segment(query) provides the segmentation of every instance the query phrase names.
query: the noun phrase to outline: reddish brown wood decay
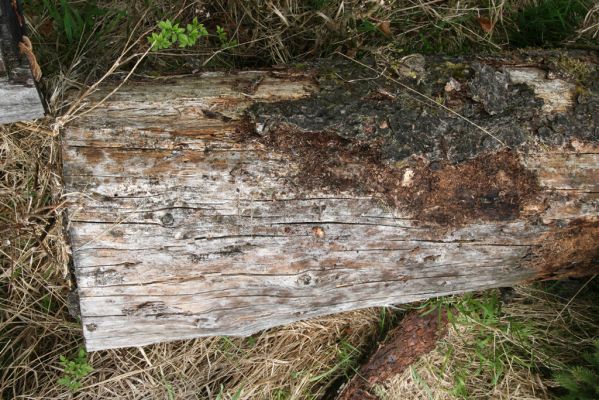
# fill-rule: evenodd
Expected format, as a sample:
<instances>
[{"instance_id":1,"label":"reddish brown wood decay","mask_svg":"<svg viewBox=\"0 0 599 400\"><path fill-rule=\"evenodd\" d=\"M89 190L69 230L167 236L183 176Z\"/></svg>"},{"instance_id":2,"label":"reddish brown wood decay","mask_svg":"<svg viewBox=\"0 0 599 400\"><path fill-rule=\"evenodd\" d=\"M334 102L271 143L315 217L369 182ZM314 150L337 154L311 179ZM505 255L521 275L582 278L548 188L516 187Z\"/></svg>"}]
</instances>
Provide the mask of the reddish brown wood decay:
<instances>
[{"instance_id":1,"label":"reddish brown wood decay","mask_svg":"<svg viewBox=\"0 0 599 400\"><path fill-rule=\"evenodd\" d=\"M400 325L389 333L389 339L377 350L348 384L339 396L337 400L350 400L373 399L377 398L372 392L373 386L386 380L400 373L423 355L431 351L435 348L437 341L447 333L447 313L432 312L426 315L422 315L417 312L412 312L403 319Z\"/></svg>"},{"instance_id":2,"label":"reddish brown wood decay","mask_svg":"<svg viewBox=\"0 0 599 400\"><path fill-rule=\"evenodd\" d=\"M440 224L459 224L477 220L498 221L511 220L520 216L520 212L531 203L535 202L539 189L535 175L523 167L516 152L504 150L493 154L483 154L471 160L455 165L444 163L437 166L421 165L414 169L413 181L408 190L397 189L393 197L397 204L407 203L409 208L418 218Z\"/></svg>"},{"instance_id":3,"label":"reddish brown wood decay","mask_svg":"<svg viewBox=\"0 0 599 400\"><path fill-rule=\"evenodd\" d=\"M573 221L564 228L559 228L544 235L543 241L539 247L532 251L532 256L529 265L538 271L536 279L564 279L570 277L580 277L599 273L599 220L586 220L581 218Z\"/></svg>"},{"instance_id":4,"label":"reddish brown wood decay","mask_svg":"<svg viewBox=\"0 0 599 400\"><path fill-rule=\"evenodd\" d=\"M535 175L523 166L517 153L507 150L481 155L456 165L448 162L429 163L423 160L412 160L401 165L394 165L382 159L379 143L373 142L350 141L330 132L306 132L281 124L261 135L250 136L268 149L284 153L300 166L298 173L289 177L297 187L309 190L315 189L349 191L382 197L390 206L408 211L418 220L441 225L460 225L477 220L496 221L512 220L520 216L520 211L535 201L540 189Z\"/></svg>"}]
</instances>

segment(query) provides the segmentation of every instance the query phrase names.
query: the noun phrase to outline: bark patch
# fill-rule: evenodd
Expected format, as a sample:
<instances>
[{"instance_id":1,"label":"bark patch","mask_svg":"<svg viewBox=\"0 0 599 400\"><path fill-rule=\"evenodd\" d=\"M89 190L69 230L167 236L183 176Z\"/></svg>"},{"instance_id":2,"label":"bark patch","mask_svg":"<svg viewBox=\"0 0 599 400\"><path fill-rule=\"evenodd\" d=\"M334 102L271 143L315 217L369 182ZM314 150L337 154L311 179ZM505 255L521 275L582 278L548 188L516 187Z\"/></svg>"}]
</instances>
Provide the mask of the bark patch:
<instances>
[{"instance_id":1,"label":"bark patch","mask_svg":"<svg viewBox=\"0 0 599 400\"><path fill-rule=\"evenodd\" d=\"M380 347L347 385L337 400L377 399L372 393L373 385L383 382L402 372L420 357L434 349L438 340L447 334L447 313L432 312L424 316L414 312L405 316L399 326L389 333L389 339Z\"/></svg>"},{"instance_id":2,"label":"bark patch","mask_svg":"<svg viewBox=\"0 0 599 400\"><path fill-rule=\"evenodd\" d=\"M597 142L599 138L599 91L597 85L599 78L596 57L584 57L574 64L587 71L584 83L577 84L570 78L556 71L551 64L564 57L563 53L554 54L542 53L548 57L512 54L504 57L411 57L405 74L400 67L393 81L355 64L337 60L322 60L312 71L318 90L311 95L297 100L257 102L245 110L256 122L267 129L273 124L286 123L303 131L316 132L331 132L345 139L379 142L387 160L398 161L406 160L415 155L434 161L462 162L487 152L498 151L507 146L513 149L528 149L539 144L562 145L575 138L587 142ZM404 89L406 85L422 95L418 95ZM454 112L447 111L440 103ZM458 118L455 113L466 118Z\"/></svg>"},{"instance_id":3,"label":"bark patch","mask_svg":"<svg viewBox=\"0 0 599 400\"><path fill-rule=\"evenodd\" d=\"M535 200L540 188L535 175L521 164L517 153L507 150L481 155L458 164L442 161L429 162L422 159L413 159L407 162L395 163L383 159L380 142L351 140L330 132L316 132L302 131L290 125L280 124L258 132L245 139L257 141L268 150L286 154L298 168L291 170L286 178L297 188L311 190L340 192L347 191L362 195L370 195L383 200L390 206L409 212L418 220L445 225L458 225L475 220L502 221L516 219L524 207Z\"/></svg>"},{"instance_id":4,"label":"bark patch","mask_svg":"<svg viewBox=\"0 0 599 400\"><path fill-rule=\"evenodd\" d=\"M581 277L599 273L599 221L592 221L579 219L571 222L567 227L554 231L546 233L540 246L532 252L528 265L537 271L536 279L564 279L570 277Z\"/></svg>"}]
</instances>

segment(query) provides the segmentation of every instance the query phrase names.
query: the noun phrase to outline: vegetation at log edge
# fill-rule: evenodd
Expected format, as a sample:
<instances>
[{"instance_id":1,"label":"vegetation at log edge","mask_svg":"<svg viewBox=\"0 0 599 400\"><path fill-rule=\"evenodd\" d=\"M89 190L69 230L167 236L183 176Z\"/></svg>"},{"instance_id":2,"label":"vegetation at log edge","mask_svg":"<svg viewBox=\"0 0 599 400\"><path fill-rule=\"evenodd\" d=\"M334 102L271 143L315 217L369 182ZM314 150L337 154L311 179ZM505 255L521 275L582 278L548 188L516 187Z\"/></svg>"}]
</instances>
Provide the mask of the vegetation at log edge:
<instances>
[{"instance_id":1,"label":"vegetation at log edge","mask_svg":"<svg viewBox=\"0 0 599 400\"><path fill-rule=\"evenodd\" d=\"M64 371L64 376L58 380L58 383L66 387L70 390L74 392L82 387L82 380L93 371L93 367L88 364L87 355L84 349L80 348L77 354L73 359L69 359L61 354L60 359L60 363Z\"/></svg>"},{"instance_id":2,"label":"vegetation at log edge","mask_svg":"<svg viewBox=\"0 0 599 400\"><path fill-rule=\"evenodd\" d=\"M584 359L588 365L578 365L567 368L555 376L556 380L562 388L569 393L559 397L564 400L573 400L577 399L584 400L599 399L599 340L595 340L595 350L584 355Z\"/></svg>"},{"instance_id":3,"label":"vegetation at log edge","mask_svg":"<svg viewBox=\"0 0 599 400\"><path fill-rule=\"evenodd\" d=\"M179 48L184 48L194 46L199 38L207 36L208 32L203 24L198 23L197 18L194 18L191 23L184 28L179 26L179 23L174 23L168 19L164 21L159 21L157 25L161 32L154 32L149 36L147 38L152 50L157 51L155 50L167 49L177 44Z\"/></svg>"},{"instance_id":4,"label":"vegetation at log edge","mask_svg":"<svg viewBox=\"0 0 599 400\"><path fill-rule=\"evenodd\" d=\"M128 399L154 398L243 399L320 399L355 372L357 364L400 318L402 309L367 309L306 321L264 331L246 339L213 337L133 348L102 351L87 355L78 351L83 344L80 323L69 309L69 260L71 251L64 232L64 201L68 194L61 192L59 140L53 131L55 120L51 118L0 127L0 394L3 399L23 398ZM85 90L101 80L121 81L130 75L143 79L216 68L236 68L305 63L340 52L353 57L371 57L385 67L414 52L481 53L509 50L516 46L566 46L596 49L599 36L599 6L588 0L444 1L415 2L407 0L366 1L350 0L236 0L192 1L24 0L27 24L44 75L40 86L55 117L71 106L67 92ZM453 310L450 333L435 350L378 390L385 399L427 399L484 398L543 399L549 396L570 396L590 390L585 383L597 374L595 343L599 336L598 283L594 280L588 282L570 281L516 288L511 298L502 298L498 291L441 299L412 307L447 307ZM171 30L170 44L149 52L148 36ZM171 40L175 24L185 28L186 39Z\"/></svg>"}]
</instances>

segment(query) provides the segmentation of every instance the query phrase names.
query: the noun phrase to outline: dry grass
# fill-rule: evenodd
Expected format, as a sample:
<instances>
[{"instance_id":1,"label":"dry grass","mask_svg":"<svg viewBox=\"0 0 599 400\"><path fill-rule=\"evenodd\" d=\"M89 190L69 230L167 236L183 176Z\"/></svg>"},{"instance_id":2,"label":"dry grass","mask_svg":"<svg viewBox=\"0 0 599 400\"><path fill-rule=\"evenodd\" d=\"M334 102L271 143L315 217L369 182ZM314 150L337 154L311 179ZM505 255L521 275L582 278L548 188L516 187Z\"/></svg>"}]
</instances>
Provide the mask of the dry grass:
<instances>
[{"instance_id":1,"label":"dry grass","mask_svg":"<svg viewBox=\"0 0 599 400\"><path fill-rule=\"evenodd\" d=\"M586 38L590 41L594 41L596 44L599 40L599 3L597 3L589 10L581 26L578 30L578 35L581 37Z\"/></svg>"},{"instance_id":2,"label":"dry grass","mask_svg":"<svg viewBox=\"0 0 599 400\"><path fill-rule=\"evenodd\" d=\"M146 35L156 27L156 21L166 19L187 23L195 17L206 25L211 36L193 48L172 48L153 53L144 61L144 73L152 75L187 72L209 67L224 68L252 67L286 63L301 63L313 58L329 56L338 51L352 55L369 53L385 46L404 55L414 52L475 52L496 51L508 48L511 33L518 30L517 14L519 10L542 3L536 0L464 0L460 1L430 0L215 0L210 2L199 0L128 2L101 0L95 2L102 15L93 17L94 25L80 27L81 37L68 43L62 22L52 24L52 14L41 0L30 0L29 26L42 68L51 74L44 83L49 93L62 86L79 87L101 76L119 55L128 40L138 40L131 53L142 54L147 47ZM577 33L567 37L569 44L597 42L599 9L596 4L580 22ZM214 33L217 25L224 27L229 36L240 44L231 48L221 49ZM71 2L73 9L86 16L85 1ZM486 26L480 23L480 17L488 21Z\"/></svg>"},{"instance_id":3,"label":"dry grass","mask_svg":"<svg viewBox=\"0 0 599 400\"><path fill-rule=\"evenodd\" d=\"M84 388L74 395L56 382L63 375L58 356L74 354L82 343L80 324L68 312L67 299L71 284L68 272L69 249L63 230L63 202L68 195L61 190L59 139L52 134L52 119L0 127L0 391L2 398L50 399L54 398L197 399L232 398L238 393L240 399L296 399L321 398L338 376L343 376L378 334L380 310L372 309L348 313L265 331L249 339L210 338L92 353L89 361L95 371L83 380ZM145 57L136 74L149 75L188 72L202 68L256 66L303 61L341 51L348 54L379 51L399 56L415 50L434 51L439 47L451 51L471 49L496 50L507 44L508 8L534 1L476 0L457 1L259 0L216 0L212 2L186 1L122 2L100 1L96 4L109 12L93 21L74 43L64 43L64 34L40 1L31 1L28 21L44 73L42 86L55 116L69 107L68 90L85 91L109 70L107 79L122 80L148 49L145 37L158 20L168 18L188 21L197 15L213 33L216 24L223 26L241 44L231 49L221 50L213 38L202 46L191 50L171 49ZM455 374L470 355L468 329L454 330L438 351L422 359L414 369L397 378L387 389L387 398L450 398L446 391L455 385ZM543 384L530 369L515 368L494 388L484 378L468 383L478 398L541 398ZM534 300L535 313L531 321L542 325L555 318L561 303L540 301L545 295L522 291L519 296ZM593 7L579 29L580 37L596 39L599 31L597 6ZM558 337L553 354L562 361L571 355L572 344L566 335ZM559 318L575 316L575 320L591 326L584 312L574 304ZM511 315L531 317L530 309L515 301ZM484 32L476 19L482 15L494 23L492 32ZM392 39L374 27L388 20ZM534 339L546 343L552 332ZM447 362L445 352L451 346L454 355ZM117 14L126 12L127 16L115 24ZM568 324L560 320L555 323L561 330ZM76 8L85 2L71 2Z\"/></svg>"},{"instance_id":4,"label":"dry grass","mask_svg":"<svg viewBox=\"0 0 599 400\"><path fill-rule=\"evenodd\" d=\"M0 345L0 364L2 368L0 392L17 394L25 384L35 387L45 374L55 372L56 366L53 359L76 348L80 329L77 323L66 318L65 300L70 282L66 278L68 252L62 228L58 141L43 132L38 133L29 129L13 125L0 128L0 229L2 233L0 289L1 294Z\"/></svg>"}]
</instances>

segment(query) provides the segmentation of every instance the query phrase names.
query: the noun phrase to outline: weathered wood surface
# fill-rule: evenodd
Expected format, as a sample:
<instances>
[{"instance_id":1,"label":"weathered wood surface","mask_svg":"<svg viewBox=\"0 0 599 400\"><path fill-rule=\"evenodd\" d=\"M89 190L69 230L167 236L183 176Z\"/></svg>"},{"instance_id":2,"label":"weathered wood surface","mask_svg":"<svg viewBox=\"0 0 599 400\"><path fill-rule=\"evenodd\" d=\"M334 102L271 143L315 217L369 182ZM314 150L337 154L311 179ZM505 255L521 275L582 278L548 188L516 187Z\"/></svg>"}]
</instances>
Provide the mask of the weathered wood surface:
<instances>
[{"instance_id":1,"label":"weathered wood surface","mask_svg":"<svg viewBox=\"0 0 599 400\"><path fill-rule=\"evenodd\" d=\"M576 83L567 77L545 78L531 85L510 83L510 75L537 74L541 67L484 60L455 78L463 87L458 91L443 89L450 76L420 79L409 70L402 82L417 87L432 97L445 96L445 103L488 131L480 129L382 79L374 80L372 71L350 72L352 65L336 66L334 72L270 71L221 74L209 72L200 76L128 84L97 108L77 119L64 133L64 180L71 198L69 226L87 350L139 345L206 335L248 335L259 330L307 318L360 308L409 302L425 298L492 287L509 286L524 280L597 271L598 246L599 166L597 95L590 88L577 98ZM488 96L476 86L478 81L491 80ZM427 70L444 61L425 61ZM597 66L585 58L594 73Z\"/></svg>"},{"instance_id":2,"label":"weathered wood surface","mask_svg":"<svg viewBox=\"0 0 599 400\"><path fill-rule=\"evenodd\" d=\"M19 30L14 24L18 23L17 18L10 10L10 1L0 0L0 124L39 118L44 117L44 109L38 92L33 79L27 58L19 52L15 35Z\"/></svg>"}]
</instances>

